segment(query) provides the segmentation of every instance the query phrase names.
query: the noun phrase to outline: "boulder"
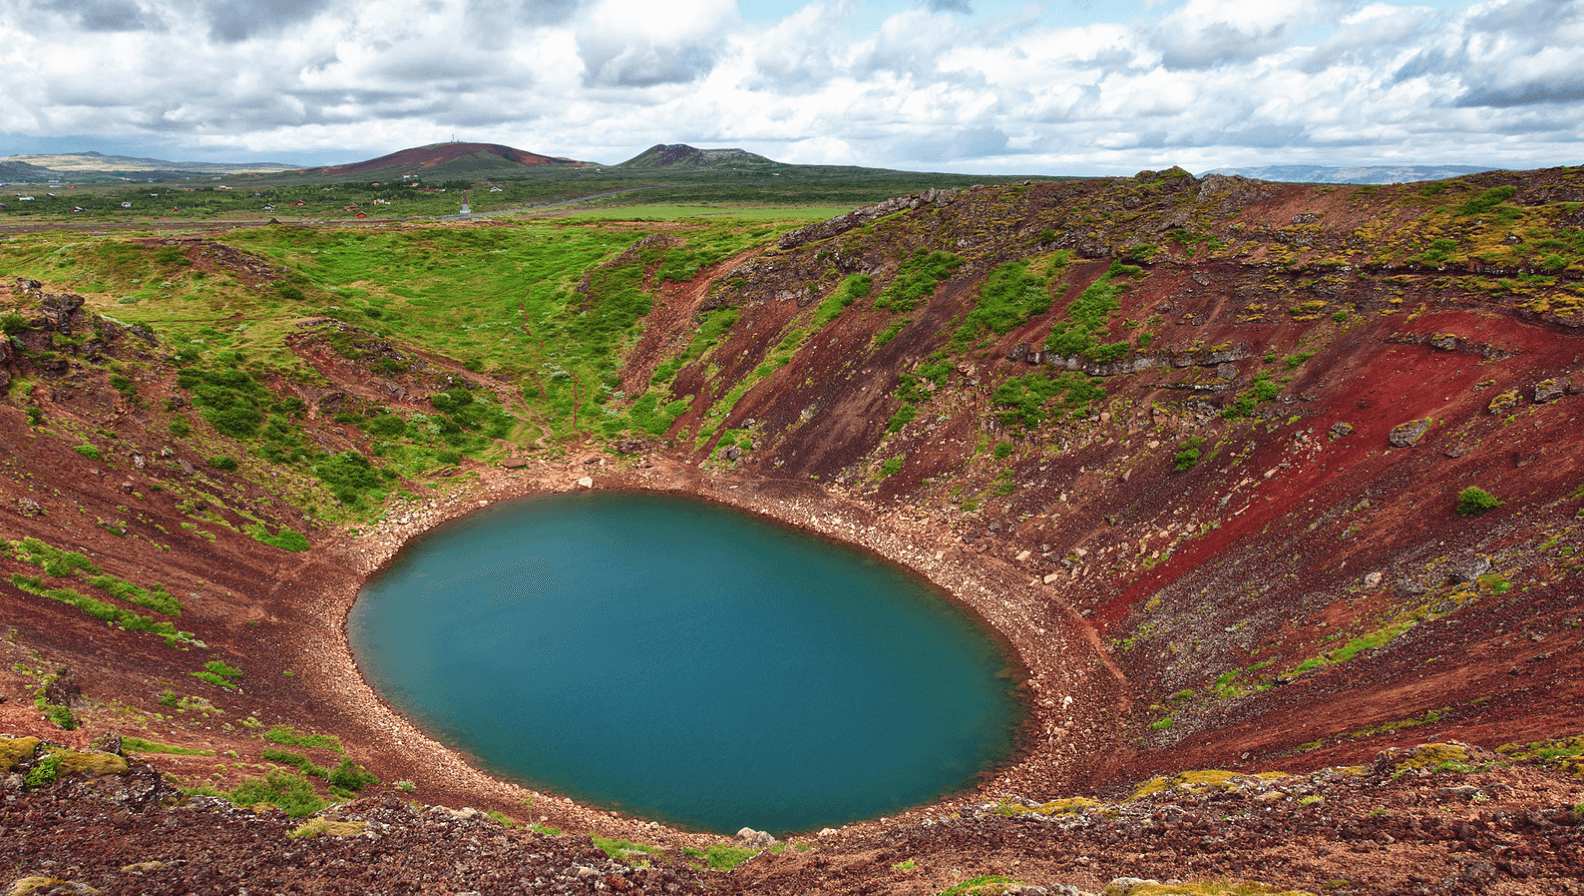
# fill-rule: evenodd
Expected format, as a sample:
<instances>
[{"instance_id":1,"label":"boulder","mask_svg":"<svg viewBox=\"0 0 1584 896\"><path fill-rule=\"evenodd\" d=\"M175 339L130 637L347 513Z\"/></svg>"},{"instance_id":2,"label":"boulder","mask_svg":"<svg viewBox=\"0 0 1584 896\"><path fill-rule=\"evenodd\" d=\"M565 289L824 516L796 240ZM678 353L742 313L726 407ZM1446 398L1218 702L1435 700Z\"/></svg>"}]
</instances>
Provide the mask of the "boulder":
<instances>
[{"instance_id":1,"label":"boulder","mask_svg":"<svg viewBox=\"0 0 1584 896\"><path fill-rule=\"evenodd\" d=\"M1352 433L1354 428L1351 424L1341 421L1336 421L1330 428L1330 438L1334 440L1342 438Z\"/></svg>"},{"instance_id":2,"label":"boulder","mask_svg":"<svg viewBox=\"0 0 1584 896\"><path fill-rule=\"evenodd\" d=\"M1464 584L1476 582L1479 577L1489 572L1491 568L1491 561L1486 556L1472 555L1455 562L1448 566L1448 582L1455 584Z\"/></svg>"},{"instance_id":3,"label":"boulder","mask_svg":"<svg viewBox=\"0 0 1584 896\"><path fill-rule=\"evenodd\" d=\"M1428 419L1419 419L1400 424L1392 429L1388 437L1388 442L1392 447L1401 448L1411 447L1417 444L1431 427L1432 421Z\"/></svg>"},{"instance_id":4,"label":"boulder","mask_svg":"<svg viewBox=\"0 0 1584 896\"><path fill-rule=\"evenodd\" d=\"M1563 396L1566 392L1568 385L1567 380L1548 379L1536 384L1534 388L1534 401L1538 404L1553 401Z\"/></svg>"},{"instance_id":5,"label":"boulder","mask_svg":"<svg viewBox=\"0 0 1584 896\"><path fill-rule=\"evenodd\" d=\"M759 848L767 848L777 845L778 841L766 831L757 831L749 827L744 827L737 832L736 839L748 846Z\"/></svg>"}]
</instances>

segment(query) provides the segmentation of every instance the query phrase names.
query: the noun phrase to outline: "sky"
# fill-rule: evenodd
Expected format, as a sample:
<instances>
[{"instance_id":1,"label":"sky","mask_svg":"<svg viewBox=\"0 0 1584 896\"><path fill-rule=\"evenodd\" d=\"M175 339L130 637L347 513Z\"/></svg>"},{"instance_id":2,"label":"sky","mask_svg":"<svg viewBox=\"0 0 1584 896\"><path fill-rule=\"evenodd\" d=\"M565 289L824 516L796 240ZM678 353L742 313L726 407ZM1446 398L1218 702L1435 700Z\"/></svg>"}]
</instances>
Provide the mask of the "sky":
<instances>
[{"instance_id":1,"label":"sky","mask_svg":"<svg viewBox=\"0 0 1584 896\"><path fill-rule=\"evenodd\" d=\"M657 142L742 148L780 161L990 174L1124 174L1179 165L1191 171L1266 165L1478 165L1518 169L1584 163L1584 0L1370 2L1319 0L579 0L0 0L0 154L89 151L187 161L272 161L311 166L358 161L409 147L450 140L499 143L529 151L609 164L629 159Z\"/></svg>"}]
</instances>

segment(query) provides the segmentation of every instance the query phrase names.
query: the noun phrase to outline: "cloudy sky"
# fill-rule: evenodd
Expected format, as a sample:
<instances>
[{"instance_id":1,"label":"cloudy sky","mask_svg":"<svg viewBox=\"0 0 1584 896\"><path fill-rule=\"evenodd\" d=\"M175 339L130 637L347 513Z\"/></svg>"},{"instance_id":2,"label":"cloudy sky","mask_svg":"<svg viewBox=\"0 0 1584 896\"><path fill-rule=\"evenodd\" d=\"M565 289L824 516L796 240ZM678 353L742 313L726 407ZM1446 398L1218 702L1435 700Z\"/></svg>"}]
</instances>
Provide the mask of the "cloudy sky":
<instances>
[{"instance_id":1,"label":"cloudy sky","mask_svg":"<svg viewBox=\"0 0 1584 896\"><path fill-rule=\"evenodd\" d=\"M349 162L452 137L607 163L621 162L657 142L745 148L783 161L982 173L1104 174L1180 165L1190 170L1270 164L1471 164L1521 168L1584 163L1584 0L1365 2L1348 0L569 0L0 0L0 154L94 150L178 160Z\"/></svg>"}]
</instances>

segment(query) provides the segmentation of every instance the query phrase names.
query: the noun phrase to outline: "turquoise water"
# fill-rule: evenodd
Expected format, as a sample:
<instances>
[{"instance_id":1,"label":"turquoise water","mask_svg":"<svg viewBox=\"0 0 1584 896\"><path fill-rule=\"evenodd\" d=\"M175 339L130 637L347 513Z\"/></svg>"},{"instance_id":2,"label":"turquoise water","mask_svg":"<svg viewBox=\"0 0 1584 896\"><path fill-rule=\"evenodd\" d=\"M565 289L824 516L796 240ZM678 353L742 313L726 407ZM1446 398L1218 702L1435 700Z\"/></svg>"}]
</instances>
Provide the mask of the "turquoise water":
<instances>
[{"instance_id":1,"label":"turquoise water","mask_svg":"<svg viewBox=\"0 0 1584 896\"><path fill-rule=\"evenodd\" d=\"M364 588L348 619L348 635L363 673L386 699L441 740L497 773L587 802L696 829L728 833L745 826L778 832L810 830L890 813L971 785L979 773L1008 758L1022 710L1002 673L1009 661L995 643L930 585L860 552L729 509L674 496L604 492L539 497L491 507L418 540Z\"/></svg>"}]
</instances>

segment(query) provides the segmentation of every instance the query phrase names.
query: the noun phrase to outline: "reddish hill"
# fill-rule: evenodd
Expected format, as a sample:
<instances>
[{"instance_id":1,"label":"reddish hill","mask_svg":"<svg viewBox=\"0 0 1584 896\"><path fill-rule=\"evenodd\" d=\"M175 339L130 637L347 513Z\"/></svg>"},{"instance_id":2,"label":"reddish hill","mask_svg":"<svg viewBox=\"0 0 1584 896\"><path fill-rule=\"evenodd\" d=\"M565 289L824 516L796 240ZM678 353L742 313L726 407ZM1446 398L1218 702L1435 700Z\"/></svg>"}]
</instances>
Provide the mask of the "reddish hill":
<instances>
[{"instance_id":1,"label":"reddish hill","mask_svg":"<svg viewBox=\"0 0 1584 896\"><path fill-rule=\"evenodd\" d=\"M307 169L307 173L334 175L361 175L395 170L402 173L467 174L501 168L528 167L548 164L579 165L584 164L574 159L547 156L498 144L453 142L410 148L366 161L344 165Z\"/></svg>"}]
</instances>

